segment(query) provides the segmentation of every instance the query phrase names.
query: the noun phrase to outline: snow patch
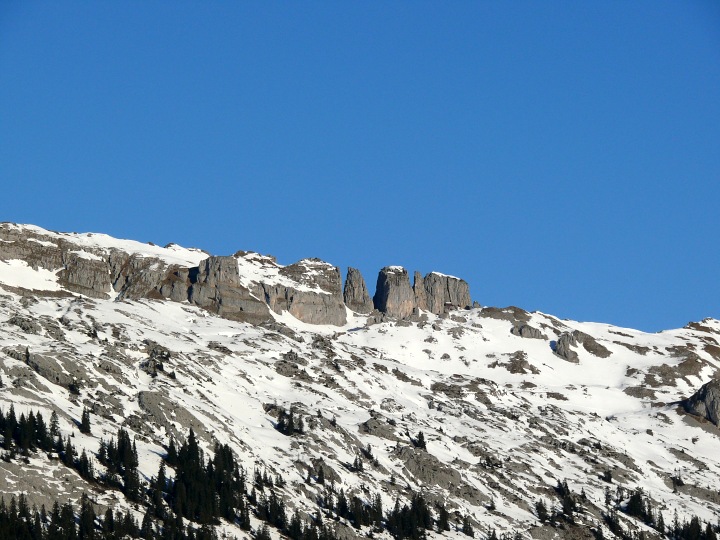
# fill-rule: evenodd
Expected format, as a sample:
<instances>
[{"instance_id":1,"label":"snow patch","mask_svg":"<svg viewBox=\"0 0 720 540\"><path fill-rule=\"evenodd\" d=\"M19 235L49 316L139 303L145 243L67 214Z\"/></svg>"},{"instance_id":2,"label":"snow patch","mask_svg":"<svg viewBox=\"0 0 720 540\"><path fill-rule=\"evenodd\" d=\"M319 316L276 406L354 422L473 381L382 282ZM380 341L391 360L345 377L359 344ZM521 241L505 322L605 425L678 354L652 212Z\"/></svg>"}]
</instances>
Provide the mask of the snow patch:
<instances>
[{"instance_id":1,"label":"snow patch","mask_svg":"<svg viewBox=\"0 0 720 540\"><path fill-rule=\"evenodd\" d=\"M0 284L12 287L19 287L31 290L56 291L60 290L60 286L57 282L57 274L61 269L53 271L40 268L36 270L28 266L27 262L20 260L15 259L6 261L0 261Z\"/></svg>"}]
</instances>

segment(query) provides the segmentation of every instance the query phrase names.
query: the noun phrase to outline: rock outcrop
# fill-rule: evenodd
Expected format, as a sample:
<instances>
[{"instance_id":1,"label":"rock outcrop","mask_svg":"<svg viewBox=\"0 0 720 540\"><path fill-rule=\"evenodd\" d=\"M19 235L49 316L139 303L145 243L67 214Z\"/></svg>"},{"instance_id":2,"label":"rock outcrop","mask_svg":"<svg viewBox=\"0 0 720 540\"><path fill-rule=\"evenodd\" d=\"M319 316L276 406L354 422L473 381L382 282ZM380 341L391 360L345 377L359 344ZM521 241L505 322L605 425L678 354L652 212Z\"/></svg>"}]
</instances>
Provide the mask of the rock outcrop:
<instances>
[{"instance_id":1,"label":"rock outcrop","mask_svg":"<svg viewBox=\"0 0 720 540\"><path fill-rule=\"evenodd\" d=\"M263 298L269 307L278 314L286 310L299 320L311 324L329 324L339 326L346 323L346 311L343 299L340 269L318 259L304 259L292 265L278 268L278 275L285 279L277 281L261 281L254 284L251 290L257 298Z\"/></svg>"},{"instance_id":2,"label":"rock outcrop","mask_svg":"<svg viewBox=\"0 0 720 540\"><path fill-rule=\"evenodd\" d=\"M89 249L80 252L76 245L62 238L49 238L32 229L23 228L9 224L1 224L0 229L0 260L6 261L15 260L23 261L33 269L42 269L56 272L58 285L66 290L94 298L109 298L111 290L111 277L106 261L95 250Z\"/></svg>"},{"instance_id":3,"label":"rock outcrop","mask_svg":"<svg viewBox=\"0 0 720 540\"><path fill-rule=\"evenodd\" d=\"M372 300L369 295L365 281L359 270L349 266L346 279L343 296L345 304L349 309L357 313L364 314L370 313L374 308Z\"/></svg>"},{"instance_id":4,"label":"rock outcrop","mask_svg":"<svg viewBox=\"0 0 720 540\"><path fill-rule=\"evenodd\" d=\"M341 325L346 322L346 312L342 292L342 282L339 269L317 259L306 259L285 267L277 264L273 258L239 252L233 257L210 256L201 260L202 253L195 250L171 249L116 240L97 235L102 241L94 242L94 235L54 233L34 227L1 224L0 229L0 261L21 261L34 269L48 270L50 278L44 286L56 294L80 294L94 298L141 299L168 299L179 302L187 301L226 318L258 324L272 320L269 310L279 313L286 311L306 323ZM173 264L175 258L176 250L185 253L185 264ZM365 287L364 309L368 312L372 307ZM134 247L127 251L121 248L130 244ZM252 261L243 260L250 254Z\"/></svg>"},{"instance_id":5,"label":"rock outcrop","mask_svg":"<svg viewBox=\"0 0 720 540\"><path fill-rule=\"evenodd\" d=\"M694 415L699 416L708 420L717 426L720 426L720 380L714 379L704 385L692 396L683 403L686 411Z\"/></svg>"},{"instance_id":6,"label":"rock outcrop","mask_svg":"<svg viewBox=\"0 0 720 540\"><path fill-rule=\"evenodd\" d=\"M428 310L427 294L425 287L424 279L419 271L414 271L414 279L413 288L415 295L416 308L423 310Z\"/></svg>"},{"instance_id":7,"label":"rock outcrop","mask_svg":"<svg viewBox=\"0 0 720 540\"><path fill-rule=\"evenodd\" d=\"M590 335L575 329L573 332L564 332L559 338L555 347L555 353L570 362L578 363L579 359L578 354L571 347L581 344L587 351L595 356L602 358L607 358L613 353L598 342Z\"/></svg>"},{"instance_id":8,"label":"rock outcrop","mask_svg":"<svg viewBox=\"0 0 720 540\"><path fill-rule=\"evenodd\" d=\"M223 317L257 324L271 318L267 304L252 294L250 290L241 283L238 264L236 258L231 256L213 256L201 262L198 268L190 278L192 282L188 292L188 300L192 303L204 308Z\"/></svg>"},{"instance_id":9,"label":"rock outcrop","mask_svg":"<svg viewBox=\"0 0 720 540\"><path fill-rule=\"evenodd\" d=\"M172 245L161 248L155 245L114 239L104 235L57 233L30 226L2 224L0 228L0 260L44 270L46 279L33 284L57 295L80 294L97 299L168 299L179 302L187 301L223 317L255 324L266 323L272 319L271 311L279 314L286 311L305 323L340 325L346 324L346 306L357 313L368 314L377 309L385 316L403 319L417 317L420 310L440 315L457 308L468 308L471 303L468 284L460 279L434 272L423 277L416 271L412 287L407 271L400 267L385 267L379 273L375 295L371 301L364 279L357 269L349 269L344 292L339 269L318 259L305 259L288 266L278 265L274 258L253 253L239 252L231 257L210 256L198 250L188 250ZM32 290L24 291L20 283L17 289L23 294L33 294Z\"/></svg>"},{"instance_id":10,"label":"rock outcrop","mask_svg":"<svg viewBox=\"0 0 720 540\"><path fill-rule=\"evenodd\" d=\"M427 302L427 310L435 314L441 314L449 309L462 308L469 308L471 305L471 301L468 284L464 280L435 272L431 272L425 276L423 281Z\"/></svg>"},{"instance_id":11,"label":"rock outcrop","mask_svg":"<svg viewBox=\"0 0 720 540\"><path fill-rule=\"evenodd\" d=\"M574 332L565 332L559 338L555 346L555 353L566 360L573 363L579 363L579 358L577 352L570 347L577 346L577 340Z\"/></svg>"},{"instance_id":12,"label":"rock outcrop","mask_svg":"<svg viewBox=\"0 0 720 540\"><path fill-rule=\"evenodd\" d=\"M408 272L404 268L397 266L390 266L382 269L379 273L377 281L376 290L373 300L375 308L388 315L400 318L406 318L412 314L416 306L415 294L410 285Z\"/></svg>"},{"instance_id":13,"label":"rock outcrop","mask_svg":"<svg viewBox=\"0 0 720 540\"><path fill-rule=\"evenodd\" d=\"M414 272L414 283L411 288L408 273L403 267L391 266L382 269L379 273L374 301L375 308L387 315L403 319L409 317L419 309L439 315L458 308L470 308L471 302L468 283L463 280L435 272L430 273L423 277L419 272Z\"/></svg>"},{"instance_id":14,"label":"rock outcrop","mask_svg":"<svg viewBox=\"0 0 720 540\"><path fill-rule=\"evenodd\" d=\"M538 339L547 339L547 336L543 334L540 330L536 328L526 324L519 325L514 325L510 332L514 335L525 338Z\"/></svg>"}]
</instances>

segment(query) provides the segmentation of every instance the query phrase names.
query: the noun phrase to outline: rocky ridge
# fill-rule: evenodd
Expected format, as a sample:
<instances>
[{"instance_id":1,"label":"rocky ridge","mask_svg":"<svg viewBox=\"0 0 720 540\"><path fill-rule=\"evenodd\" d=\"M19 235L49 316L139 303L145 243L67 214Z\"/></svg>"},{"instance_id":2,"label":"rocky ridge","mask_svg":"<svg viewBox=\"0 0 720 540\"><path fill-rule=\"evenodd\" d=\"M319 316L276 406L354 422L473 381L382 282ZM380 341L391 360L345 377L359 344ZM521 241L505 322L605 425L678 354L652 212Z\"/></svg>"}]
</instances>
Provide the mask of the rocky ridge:
<instances>
[{"instance_id":1,"label":"rocky ridge","mask_svg":"<svg viewBox=\"0 0 720 540\"><path fill-rule=\"evenodd\" d=\"M330 264L308 259L286 268L269 257L246 252L223 258L173 246L163 248L102 237L65 236L26 228L22 235L8 225L2 234L0 266L0 407L26 414L31 410L59 414L61 433L92 456L122 426L136 440L144 482L156 474L170 434L180 441L192 426L208 456L217 442L229 445L246 470L282 474L286 483L274 489L289 507L310 522L318 511L339 537L349 540L369 535L390 540L388 532L359 527L317 505L331 489L368 500L377 492L386 511L422 492L437 517L440 503L449 513L449 531L428 531L428 537L464 537L461 524L468 519L478 538L486 539L492 531L529 538L617 538L606 517L614 515L625 534L659 538L658 530L627 511L629 498L638 488L667 523L698 515L703 525L720 517L720 434L713 416L720 362L720 321L709 319L657 335L595 323L582 323L515 308L465 308L461 283L416 275L412 287L405 269L388 269L384 318L347 310L349 297L369 308L356 274L353 293L340 293L339 274ZM143 514L116 489L99 489L53 458L34 453L26 461L0 454L0 490L6 496L26 492L31 504L47 504L56 499L77 501L83 491L90 493L100 512L110 506ZM279 409L294 410L307 428L290 436L279 431ZM304 324L302 311L311 310L330 321L340 298L346 321ZM217 527L222 536L250 539L251 534L224 520ZM92 413L92 435L78 432L78 422L85 408ZM554 521L540 518L537 502L543 501ZM562 483L567 483L574 509L570 511ZM70 290L74 287L95 291L95 296ZM319 297L307 308L299 299ZM253 515L253 528L257 533L261 522Z\"/></svg>"},{"instance_id":2,"label":"rocky ridge","mask_svg":"<svg viewBox=\"0 0 720 540\"><path fill-rule=\"evenodd\" d=\"M349 268L344 290L339 268L318 259L305 259L287 266L279 265L273 257L241 251L232 256L212 256L199 250L189 250L173 245L164 248L127 241L114 241L105 235L56 233L36 227L2 223L0 227L0 261L21 261L35 269L43 269L55 274L46 286L60 294L80 294L93 298L142 299L167 299L178 302L187 301L225 318L259 324L271 321L270 311L280 315L284 310L299 320L310 324L343 326L346 321L346 307L357 313L370 313L374 308L391 317L406 318L421 309L437 314L460 307L468 307L471 303L468 285L465 281L433 272L422 278L416 272L415 287L410 287L404 268L394 280L388 266L380 271L375 301L371 300L363 277L357 269Z\"/></svg>"},{"instance_id":3,"label":"rocky ridge","mask_svg":"<svg viewBox=\"0 0 720 540\"><path fill-rule=\"evenodd\" d=\"M398 266L389 266L382 269L378 276L376 291L373 301L376 309L390 316L401 319L405 319L421 310L440 315L459 308L464 309L469 308L472 303L467 282L458 278L434 272L430 273L423 277L419 272L415 272L413 285L411 286L407 270Z\"/></svg>"}]
</instances>

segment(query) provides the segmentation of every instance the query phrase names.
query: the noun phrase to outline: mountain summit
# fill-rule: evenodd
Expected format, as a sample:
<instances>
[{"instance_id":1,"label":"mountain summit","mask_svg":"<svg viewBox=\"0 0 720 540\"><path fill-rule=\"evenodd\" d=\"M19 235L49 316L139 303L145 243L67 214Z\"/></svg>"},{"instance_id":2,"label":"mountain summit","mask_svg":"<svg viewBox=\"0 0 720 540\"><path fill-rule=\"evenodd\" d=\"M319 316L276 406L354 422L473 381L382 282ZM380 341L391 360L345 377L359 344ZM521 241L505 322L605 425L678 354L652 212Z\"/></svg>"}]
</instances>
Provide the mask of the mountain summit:
<instances>
[{"instance_id":1,"label":"mountain summit","mask_svg":"<svg viewBox=\"0 0 720 540\"><path fill-rule=\"evenodd\" d=\"M574 322L516 308L479 307L464 280L435 272L423 276L393 265L380 269L373 297L359 271L349 268L344 285L340 268L314 258L283 266L270 256L241 251L226 257L173 245L162 247L95 234L54 233L31 225L0 224L0 458L0 538L55 538L72 530L83 538L260 538L322 539L455 537L496 538L715 538L720 512L720 458L718 380L720 364L720 320L706 319L680 329L651 334L606 324Z\"/></svg>"}]
</instances>

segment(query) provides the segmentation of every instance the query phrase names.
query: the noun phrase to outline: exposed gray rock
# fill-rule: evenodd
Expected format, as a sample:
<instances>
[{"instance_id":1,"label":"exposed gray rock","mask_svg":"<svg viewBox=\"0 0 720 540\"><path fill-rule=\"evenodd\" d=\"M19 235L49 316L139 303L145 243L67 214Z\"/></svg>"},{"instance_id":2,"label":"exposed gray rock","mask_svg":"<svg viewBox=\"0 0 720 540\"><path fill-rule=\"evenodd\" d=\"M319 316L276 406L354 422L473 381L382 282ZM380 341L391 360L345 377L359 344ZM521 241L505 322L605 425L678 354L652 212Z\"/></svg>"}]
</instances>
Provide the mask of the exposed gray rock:
<instances>
[{"instance_id":1,"label":"exposed gray rock","mask_svg":"<svg viewBox=\"0 0 720 540\"><path fill-rule=\"evenodd\" d=\"M41 326L36 322L30 318L20 315L13 315L7 322L8 324L13 325L21 329L23 332L33 334L39 334L41 331Z\"/></svg>"},{"instance_id":2,"label":"exposed gray rock","mask_svg":"<svg viewBox=\"0 0 720 540\"><path fill-rule=\"evenodd\" d=\"M415 307L415 295L413 290L410 285L408 273L404 268L396 266L390 266L382 269L379 273L377 281L376 292L373 299L375 308L388 315L400 318L405 318L412 314Z\"/></svg>"},{"instance_id":3,"label":"exposed gray rock","mask_svg":"<svg viewBox=\"0 0 720 540\"><path fill-rule=\"evenodd\" d=\"M17 259L25 261L29 266L35 269L40 268L57 272L59 285L70 291L96 298L108 298L110 289L110 275L107 264L103 257L104 253L90 248L84 248L90 256L84 257L78 253L78 246L61 238L50 238L32 230L19 228L7 223L0 224L0 260L8 260Z\"/></svg>"},{"instance_id":4,"label":"exposed gray rock","mask_svg":"<svg viewBox=\"0 0 720 540\"><path fill-rule=\"evenodd\" d=\"M414 277L413 288L415 295L415 304L417 309L428 310L427 292L426 291L424 278L422 276L419 271L414 271Z\"/></svg>"},{"instance_id":5,"label":"exposed gray rock","mask_svg":"<svg viewBox=\"0 0 720 540\"><path fill-rule=\"evenodd\" d=\"M357 313L368 314L373 311L374 307L368 292L365 281L359 270L349 267L346 278L343 297L344 301L348 308Z\"/></svg>"},{"instance_id":6,"label":"exposed gray rock","mask_svg":"<svg viewBox=\"0 0 720 540\"><path fill-rule=\"evenodd\" d=\"M32 353L28 351L24 360L27 365L42 377L51 382L69 389L78 389L88 383L89 378L88 373L83 364L73 355L67 352L58 352Z\"/></svg>"},{"instance_id":7,"label":"exposed gray rock","mask_svg":"<svg viewBox=\"0 0 720 540\"><path fill-rule=\"evenodd\" d=\"M98 260L85 258L66 251L63 254L64 269L58 273L58 283L68 290L94 298L108 298L111 287L111 276L108 270L108 265L106 260Z\"/></svg>"},{"instance_id":8,"label":"exposed gray rock","mask_svg":"<svg viewBox=\"0 0 720 540\"><path fill-rule=\"evenodd\" d=\"M426 451L405 446L395 451L396 457L404 463L406 471L424 484L431 486L436 485L445 489L451 489L458 486L462 483L462 478L459 472L455 469L444 464L434 456Z\"/></svg>"},{"instance_id":9,"label":"exposed gray rock","mask_svg":"<svg viewBox=\"0 0 720 540\"><path fill-rule=\"evenodd\" d=\"M471 302L468 283L461 279L434 272L431 272L424 277L424 285L427 301L427 310L436 314L441 314L456 308L470 308Z\"/></svg>"},{"instance_id":10,"label":"exposed gray rock","mask_svg":"<svg viewBox=\"0 0 720 540\"><path fill-rule=\"evenodd\" d=\"M384 268L379 272L374 302L375 308L387 315L401 319L407 319L418 315L418 310L425 310L438 315L442 315L453 309L470 307L471 302L468 285L464 280L433 272L423 277L416 271L414 275L414 285L410 286L408 273L404 268L393 266Z\"/></svg>"},{"instance_id":11,"label":"exposed gray rock","mask_svg":"<svg viewBox=\"0 0 720 540\"><path fill-rule=\"evenodd\" d=\"M526 310L513 306L509 306L504 308L490 307L483 307L480 313L480 316L493 319L504 320L515 323L525 323L530 320L530 316Z\"/></svg>"},{"instance_id":12,"label":"exposed gray rock","mask_svg":"<svg viewBox=\"0 0 720 540\"><path fill-rule=\"evenodd\" d=\"M256 297L245 287L241 284L238 266L236 259L230 256L212 256L200 263L188 296L190 302L228 319L239 320L257 324L271 319L267 304Z\"/></svg>"},{"instance_id":13,"label":"exposed gray rock","mask_svg":"<svg viewBox=\"0 0 720 540\"><path fill-rule=\"evenodd\" d=\"M180 406L161 393L152 391L142 391L138 393L138 404L145 415L145 420L165 429L166 433L174 435L174 437L182 441L191 427L197 435L206 440L210 440L211 438L204 426L196 417L184 408Z\"/></svg>"},{"instance_id":14,"label":"exposed gray rock","mask_svg":"<svg viewBox=\"0 0 720 540\"><path fill-rule=\"evenodd\" d=\"M599 343L591 336L578 330L573 330L575 331L562 333L557 342L555 349L555 353L569 361L575 363L579 361L577 353L570 348L581 343L585 349L590 353L601 358L606 358L611 355L611 351Z\"/></svg>"},{"instance_id":15,"label":"exposed gray rock","mask_svg":"<svg viewBox=\"0 0 720 540\"><path fill-rule=\"evenodd\" d=\"M286 277L297 284L297 287L280 284L257 283L252 290L257 298L264 298L269 307L278 314L283 311L287 311L299 320L311 324L328 324L340 326L346 323L346 312L342 292L342 282L339 268L333 266L318 259L305 259L291 265L279 269L280 276Z\"/></svg>"},{"instance_id":16,"label":"exposed gray rock","mask_svg":"<svg viewBox=\"0 0 720 540\"><path fill-rule=\"evenodd\" d=\"M338 483L342 482L342 479L332 466L328 465L324 459L320 458L313 458L311 461L316 477L319 473L320 469L322 469L325 482L330 484L334 483Z\"/></svg>"},{"instance_id":17,"label":"exposed gray rock","mask_svg":"<svg viewBox=\"0 0 720 540\"><path fill-rule=\"evenodd\" d=\"M708 420L714 424L720 427L720 380L714 379L704 385L692 396L683 402L686 411L690 413L699 416Z\"/></svg>"},{"instance_id":18,"label":"exposed gray rock","mask_svg":"<svg viewBox=\"0 0 720 540\"><path fill-rule=\"evenodd\" d=\"M262 323L261 326L272 332L275 332L291 339L297 342L304 342L304 338L300 335L295 332L290 328L288 326L277 321L272 320Z\"/></svg>"},{"instance_id":19,"label":"exposed gray rock","mask_svg":"<svg viewBox=\"0 0 720 540\"><path fill-rule=\"evenodd\" d=\"M555 348L555 353L566 360L573 363L578 363L579 359L578 354L570 347L577 346L577 340L574 332L566 332L561 335L557 341Z\"/></svg>"},{"instance_id":20,"label":"exposed gray rock","mask_svg":"<svg viewBox=\"0 0 720 540\"><path fill-rule=\"evenodd\" d=\"M599 343L590 335L576 330L573 332L577 335L577 339L589 353L601 358L607 358L612 354L611 351Z\"/></svg>"},{"instance_id":21,"label":"exposed gray rock","mask_svg":"<svg viewBox=\"0 0 720 540\"><path fill-rule=\"evenodd\" d=\"M538 339L547 339L547 336L545 335L538 329L526 324L519 325L514 325L510 332L514 335L525 338Z\"/></svg>"},{"instance_id":22,"label":"exposed gray rock","mask_svg":"<svg viewBox=\"0 0 720 540\"><path fill-rule=\"evenodd\" d=\"M395 429L385 420L373 417L359 425L359 432L365 434L374 435L374 436L394 441L400 440L395 434Z\"/></svg>"},{"instance_id":23,"label":"exposed gray rock","mask_svg":"<svg viewBox=\"0 0 720 540\"><path fill-rule=\"evenodd\" d=\"M114 249L109 256L108 264L110 268L113 289L118 293L118 299L129 299L152 298L159 299L164 297L160 292L164 281L172 271L162 260L152 257L145 257L135 254L131 255ZM186 286L184 299L187 299L187 288Z\"/></svg>"}]
</instances>

